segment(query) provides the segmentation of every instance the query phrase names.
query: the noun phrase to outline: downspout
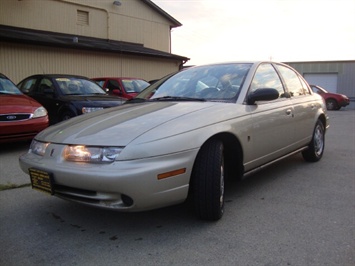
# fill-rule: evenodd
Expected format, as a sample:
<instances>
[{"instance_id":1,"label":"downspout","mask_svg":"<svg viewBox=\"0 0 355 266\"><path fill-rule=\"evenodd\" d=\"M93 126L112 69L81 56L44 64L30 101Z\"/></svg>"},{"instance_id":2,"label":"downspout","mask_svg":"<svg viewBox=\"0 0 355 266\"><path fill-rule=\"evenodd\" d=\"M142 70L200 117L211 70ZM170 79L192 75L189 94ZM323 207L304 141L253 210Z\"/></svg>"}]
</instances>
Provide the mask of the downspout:
<instances>
[{"instance_id":1,"label":"downspout","mask_svg":"<svg viewBox=\"0 0 355 266\"><path fill-rule=\"evenodd\" d=\"M172 42L171 33L173 28L171 25L170 27L169 42L169 53L172 53Z\"/></svg>"},{"instance_id":2,"label":"downspout","mask_svg":"<svg viewBox=\"0 0 355 266\"><path fill-rule=\"evenodd\" d=\"M179 70L182 70L183 69L183 65L190 59L185 59L187 60L182 60L181 64L179 66Z\"/></svg>"}]
</instances>

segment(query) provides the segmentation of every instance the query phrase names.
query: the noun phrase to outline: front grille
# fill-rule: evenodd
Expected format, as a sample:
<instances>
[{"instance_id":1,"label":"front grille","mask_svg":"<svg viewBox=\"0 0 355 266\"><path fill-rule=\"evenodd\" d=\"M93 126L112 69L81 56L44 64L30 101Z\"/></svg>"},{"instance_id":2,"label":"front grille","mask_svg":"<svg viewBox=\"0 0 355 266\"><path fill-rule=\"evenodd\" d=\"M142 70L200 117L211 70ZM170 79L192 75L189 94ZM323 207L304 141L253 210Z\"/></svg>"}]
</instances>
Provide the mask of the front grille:
<instances>
[{"instance_id":1,"label":"front grille","mask_svg":"<svg viewBox=\"0 0 355 266\"><path fill-rule=\"evenodd\" d=\"M20 133L7 135L5 134L0 134L0 142L4 140L15 140L28 139L33 138L36 134L37 136L38 132L22 132Z\"/></svg>"},{"instance_id":2,"label":"front grille","mask_svg":"<svg viewBox=\"0 0 355 266\"><path fill-rule=\"evenodd\" d=\"M97 194L97 192L95 191L80 189L66 186L55 184L55 191L59 193L68 194L74 194L91 197L95 197Z\"/></svg>"},{"instance_id":3,"label":"front grille","mask_svg":"<svg viewBox=\"0 0 355 266\"><path fill-rule=\"evenodd\" d=\"M20 114L14 113L16 114L4 114L0 115L0 122L11 122L27 120L31 118L32 116L32 114Z\"/></svg>"}]
</instances>

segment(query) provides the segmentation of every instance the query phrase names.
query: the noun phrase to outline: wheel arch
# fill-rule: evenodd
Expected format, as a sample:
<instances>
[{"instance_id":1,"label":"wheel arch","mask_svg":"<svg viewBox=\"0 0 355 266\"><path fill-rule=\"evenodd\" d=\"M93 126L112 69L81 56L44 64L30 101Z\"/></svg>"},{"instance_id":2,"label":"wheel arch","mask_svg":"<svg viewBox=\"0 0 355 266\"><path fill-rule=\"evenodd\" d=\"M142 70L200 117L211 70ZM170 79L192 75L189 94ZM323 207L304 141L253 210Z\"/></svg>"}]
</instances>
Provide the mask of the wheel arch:
<instances>
[{"instance_id":1,"label":"wheel arch","mask_svg":"<svg viewBox=\"0 0 355 266\"><path fill-rule=\"evenodd\" d=\"M241 178L244 172L243 161L243 151L242 146L240 141L234 134L227 132L221 132L212 136L205 141L203 145L206 145L210 140L215 139L222 141L224 148L225 165L226 177L229 178Z\"/></svg>"},{"instance_id":2,"label":"wheel arch","mask_svg":"<svg viewBox=\"0 0 355 266\"><path fill-rule=\"evenodd\" d=\"M339 110L341 107L338 100L337 99L333 97L330 97L325 100L326 104L328 110ZM328 109L328 103L332 103L334 104L334 108Z\"/></svg>"},{"instance_id":3,"label":"wheel arch","mask_svg":"<svg viewBox=\"0 0 355 266\"><path fill-rule=\"evenodd\" d=\"M336 98L332 97L328 97L328 98L324 100L328 101L332 100L330 101L335 101L337 103L338 102Z\"/></svg>"},{"instance_id":4,"label":"wheel arch","mask_svg":"<svg viewBox=\"0 0 355 266\"><path fill-rule=\"evenodd\" d=\"M327 120L327 119L324 113L323 113L318 116L318 120L320 120L323 125L325 131L326 131L328 127Z\"/></svg>"},{"instance_id":5,"label":"wheel arch","mask_svg":"<svg viewBox=\"0 0 355 266\"><path fill-rule=\"evenodd\" d=\"M63 105L59 108L58 113L58 118L59 118L66 112L71 112L75 114L76 117L78 114L75 107L69 104L64 104L66 105Z\"/></svg>"}]
</instances>

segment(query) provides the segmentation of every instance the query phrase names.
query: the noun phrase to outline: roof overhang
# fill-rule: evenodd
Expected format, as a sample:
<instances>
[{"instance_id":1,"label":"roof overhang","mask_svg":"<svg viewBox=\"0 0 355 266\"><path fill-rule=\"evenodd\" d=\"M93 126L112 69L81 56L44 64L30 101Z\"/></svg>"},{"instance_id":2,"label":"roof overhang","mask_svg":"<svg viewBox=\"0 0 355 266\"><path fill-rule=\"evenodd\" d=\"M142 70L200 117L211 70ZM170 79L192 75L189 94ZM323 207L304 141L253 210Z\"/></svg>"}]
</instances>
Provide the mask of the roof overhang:
<instances>
[{"instance_id":1,"label":"roof overhang","mask_svg":"<svg viewBox=\"0 0 355 266\"><path fill-rule=\"evenodd\" d=\"M178 27L182 26L182 24L166 12L158 6L151 1L149 0L140 0L145 3L162 15L162 16L166 18L172 23L171 27Z\"/></svg>"},{"instance_id":2,"label":"roof overhang","mask_svg":"<svg viewBox=\"0 0 355 266\"><path fill-rule=\"evenodd\" d=\"M146 56L158 58L162 58L181 61L185 62L189 60L189 58L153 49L147 48L140 44L116 41L106 39L102 39L83 36L35 30L30 29L13 27L4 25L0 25L0 41L5 42L9 42L28 45L34 45L54 47L95 51L116 53L117 54L123 54L139 56Z\"/></svg>"}]
</instances>

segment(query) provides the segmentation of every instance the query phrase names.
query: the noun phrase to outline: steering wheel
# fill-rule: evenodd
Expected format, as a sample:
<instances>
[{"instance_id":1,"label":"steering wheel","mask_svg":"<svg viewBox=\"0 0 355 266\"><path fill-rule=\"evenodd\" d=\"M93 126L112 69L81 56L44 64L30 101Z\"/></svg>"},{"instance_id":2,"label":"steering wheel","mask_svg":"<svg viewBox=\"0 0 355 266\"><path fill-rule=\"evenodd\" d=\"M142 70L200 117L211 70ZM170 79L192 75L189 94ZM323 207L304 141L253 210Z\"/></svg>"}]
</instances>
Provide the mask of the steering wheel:
<instances>
[{"instance_id":1,"label":"steering wheel","mask_svg":"<svg viewBox=\"0 0 355 266\"><path fill-rule=\"evenodd\" d=\"M200 92L199 93L200 97L207 98L216 98L220 92L220 90L218 88L214 87L208 87L204 89Z\"/></svg>"}]
</instances>

